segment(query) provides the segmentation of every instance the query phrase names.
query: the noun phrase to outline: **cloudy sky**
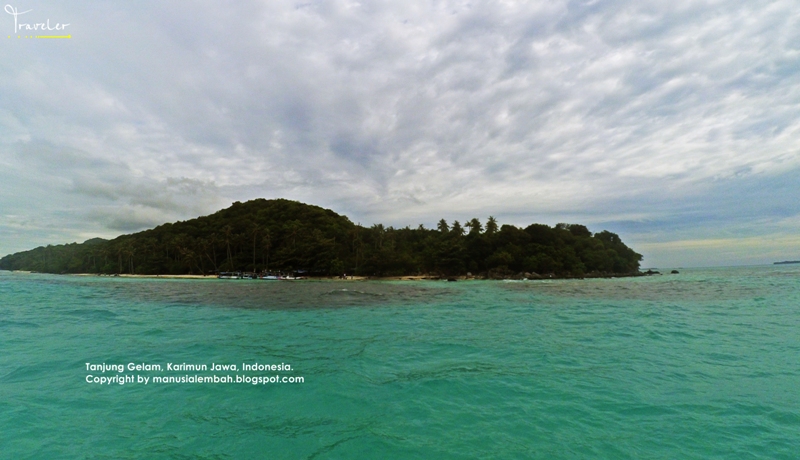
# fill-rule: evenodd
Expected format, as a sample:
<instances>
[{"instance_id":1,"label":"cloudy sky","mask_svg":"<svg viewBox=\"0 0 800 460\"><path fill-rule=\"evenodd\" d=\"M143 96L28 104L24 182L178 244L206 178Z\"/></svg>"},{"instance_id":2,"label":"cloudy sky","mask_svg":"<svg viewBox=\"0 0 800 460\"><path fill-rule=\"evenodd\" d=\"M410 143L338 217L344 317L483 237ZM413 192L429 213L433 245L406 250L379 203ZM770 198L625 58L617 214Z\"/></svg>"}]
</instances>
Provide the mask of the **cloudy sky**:
<instances>
[{"instance_id":1,"label":"cloudy sky","mask_svg":"<svg viewBox=\"0 0 800 460\"><path fill-rule=\"evenodd\" d=\"M763 263L800 257L800 10L796 1L580 0L519 1L354 1L336 0L69 2L18 0L5 6L0 25L0 255L42 245L113 236L214 212L238 200L285 197L330 208L362 224L413 225L496 216L501 224L580 222L595 231L610 229L645 257L644 266L667 267ZM18 24L46 22L65 26L72 39L26 39Z\"/></svg>"}]
</instances>

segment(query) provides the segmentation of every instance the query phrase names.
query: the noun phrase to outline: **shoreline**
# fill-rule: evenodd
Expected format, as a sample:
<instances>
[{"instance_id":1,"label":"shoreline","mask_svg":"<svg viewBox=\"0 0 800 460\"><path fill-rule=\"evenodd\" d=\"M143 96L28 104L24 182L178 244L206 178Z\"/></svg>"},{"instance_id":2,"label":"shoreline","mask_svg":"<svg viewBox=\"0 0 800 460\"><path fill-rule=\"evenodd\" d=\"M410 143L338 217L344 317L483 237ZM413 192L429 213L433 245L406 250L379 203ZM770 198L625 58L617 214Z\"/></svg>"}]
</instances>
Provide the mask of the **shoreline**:
<instances>
[{"instance_id":1,"label":"shoreline","mask_svg":"<svg viewBox=\"0 0 800 460\"><path fill-rule=\"evenodd\" d=\"M489 278L480 276L464 275L451 276L431 275L374 276L349 276L342 278L334 276L308 277L297 280L253 280L247 279L226 281L349 281L462 281L538 281L561 280L603 279L622 278L631 278L656 275L661 273L638 272L640 273L625 274L589 275L581 277L542 276L529 278L520 277L506 278ZM19 270L13 270L12 273L25 274L43 274L64 276L126 278L141 279L173 279L214 280L219 279L217 275L195 275L191 274L175 275L171 274L163 275L128 274L65 273L61 274L47 273Z\"/></svg>"}]
</instances>

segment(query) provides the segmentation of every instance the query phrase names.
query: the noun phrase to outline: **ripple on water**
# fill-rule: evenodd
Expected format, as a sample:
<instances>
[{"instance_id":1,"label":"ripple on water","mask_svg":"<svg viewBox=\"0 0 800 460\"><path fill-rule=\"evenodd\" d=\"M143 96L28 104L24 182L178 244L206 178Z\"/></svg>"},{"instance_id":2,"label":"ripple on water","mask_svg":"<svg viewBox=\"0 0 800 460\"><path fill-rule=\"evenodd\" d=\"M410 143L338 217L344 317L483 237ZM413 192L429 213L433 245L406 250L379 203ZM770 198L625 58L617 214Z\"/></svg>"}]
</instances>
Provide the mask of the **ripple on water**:
<instances>
[{"instance_id":1,"label":"ripple on water","mask_svg":"<svg viewBox=\"0 0 800 460\"><path fill-rule=\"evenodd\" d=\"M750 269L681 271L681 276L602 280L556 280L512 283L362 282L324 282L290 283L98 279L0 276L0 430L4 435L4 455L10 457L81 457L90 452L99 458L173 457L198 458L256 458L267 453L280 458L792 458L800 442L799 304L800 270ZM303 385L86 385L83 363L88 362L288 363L307 380Z\"/></svg>"}]
</instances>

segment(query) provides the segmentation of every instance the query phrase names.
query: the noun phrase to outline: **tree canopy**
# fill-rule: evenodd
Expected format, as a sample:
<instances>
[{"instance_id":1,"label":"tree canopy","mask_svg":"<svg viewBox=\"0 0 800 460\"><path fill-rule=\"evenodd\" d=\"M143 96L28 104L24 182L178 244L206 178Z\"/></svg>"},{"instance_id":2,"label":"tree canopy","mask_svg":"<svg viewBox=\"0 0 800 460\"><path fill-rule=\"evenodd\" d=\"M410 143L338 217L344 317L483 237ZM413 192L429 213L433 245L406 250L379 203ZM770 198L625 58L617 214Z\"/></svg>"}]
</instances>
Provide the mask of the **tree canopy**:
<instances>
[{"instance_id":1,"label":"tree canopy","mask_svg":"<svg viewBox=\"0 0 800 460\"><path fill-rule=\"evenodd\" d=\"M606 231L593 234L585 226L576 224L558 224L554 227L535 223L523 229L510 225L499 225L494 217L488 217L485 231L477 217L466 221L467 232L457 220L450 227L443 218L435 229L385 226L381 224L366 227L354 224L348 218L328 209L283 199L257 199L243 203L237 202L228 208L207 216L180 222L164 224L152 229L107 240L95 238L80 244L50 245L0 258L0 269L58 273L207 274L223 271L302 271L311 275L338 275L343 273L373 276L414 275L418 274L461 275L471 272L476 275L505 275L528 272L559 277L606 276L637 273L642 256L626 246L616 234Z\"/></svg>"}]
</instances>

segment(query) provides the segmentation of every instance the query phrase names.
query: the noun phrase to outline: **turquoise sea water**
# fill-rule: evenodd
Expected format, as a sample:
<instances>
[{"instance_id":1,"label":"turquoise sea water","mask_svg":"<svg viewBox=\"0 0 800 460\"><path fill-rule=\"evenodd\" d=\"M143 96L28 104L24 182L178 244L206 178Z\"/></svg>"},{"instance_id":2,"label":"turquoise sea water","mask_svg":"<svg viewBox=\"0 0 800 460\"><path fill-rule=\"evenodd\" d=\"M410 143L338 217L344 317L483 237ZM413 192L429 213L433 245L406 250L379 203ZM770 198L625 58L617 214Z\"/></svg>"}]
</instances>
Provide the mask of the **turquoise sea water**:
<instances>
[{"instance_id":1,"label":"turquoise sea water","mask_svg":"<svg viewBox=\"0 0 800 460\"><path fill-rule=\"evenodd\" d=\"M335 459L384 458L454 459L491 458L798 458L800 447L800 265L682 270L681 274L629 279L513 282L293 282L131 279L0 273L0 458L238 458ZM86 371L86 364L179 363L289 363L291 371L275 372ZM234 375L302 377L305 383L235 384L161 383L87 384L89 376L135 376Z\"/></svg>"}]
</instances>

